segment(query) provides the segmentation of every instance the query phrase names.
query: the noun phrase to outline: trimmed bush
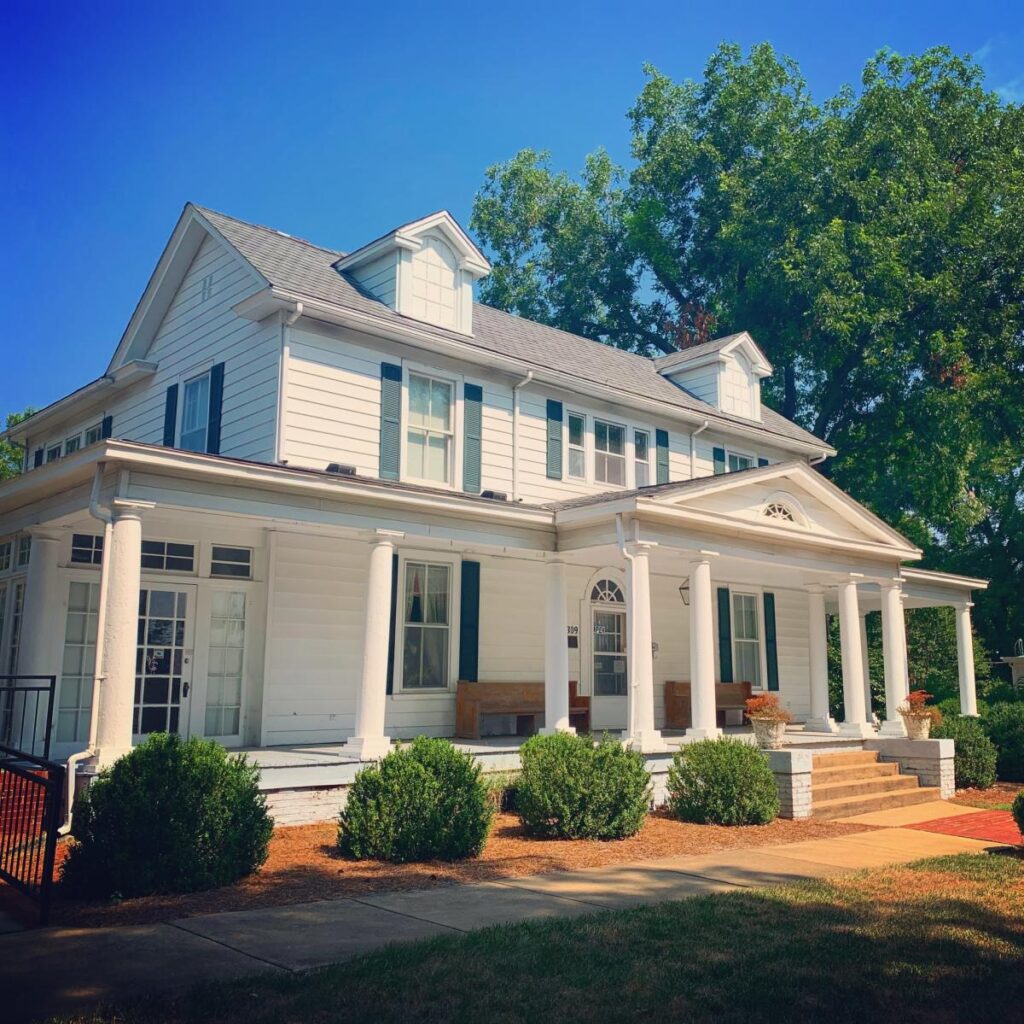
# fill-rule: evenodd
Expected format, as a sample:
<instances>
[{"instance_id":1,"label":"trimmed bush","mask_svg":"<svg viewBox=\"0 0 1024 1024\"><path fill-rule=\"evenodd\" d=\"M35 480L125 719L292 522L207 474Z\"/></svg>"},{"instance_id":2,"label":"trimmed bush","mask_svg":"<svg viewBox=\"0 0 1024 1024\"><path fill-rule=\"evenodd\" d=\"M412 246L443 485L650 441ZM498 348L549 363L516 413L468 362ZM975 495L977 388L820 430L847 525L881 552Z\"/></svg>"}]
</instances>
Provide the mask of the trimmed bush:
<instances>
[{"instance_id":1,"label":"trimmed bush","mask_svg":"<svg viewBox=\"0 0 1024 1024\"><path fill-rule=\"evenodd\" d=\"M982 723L989 737L995 745L997 752L997 773L1001 780L1024 782L1024 702L994 704L990 707Z\"/></svg>"},{"instance_id":2,"label":"trimmed bush","mask_svg":"<svg viewBox=\"0 0 1024 1024\"><path fill-rule=\"evenodd\" d=\"M436 859L449 861L478 856L485 844L495 812L478 765L471 755L459 751L448 740L418 737L408 746L393 750L376 765L361 770L356 777L339 820L338 844L344 855L359 859L377 859L398 863Z\"/></svg>"},{"instance_id":3,"label":"trimmed bush","mask_svg":"<svg viewBox=\"0 0 1024 1024\"><path fill-rule=\"evenodd\" d=\"M161 893L194 892L228 884L252 873L266 860L273 824L258 786L259 768L212 741L157 733L102 773L76 803L72 832L76 841L62 867L62 880L74 894L101 897L133 897Z\"/></svg>"},{"instance_id":4,"label":"trimmed bush","mask_svg":"<svg viewBox=\"0 0 1024 1024\"><path fill-rule=\"evenodd\" d=\"M626 748L618 741L606 736L597 744L589 737L558 733L532 737L520 749L522 769L516 788L518 810L526 831L533 835L552 838L619 839L635 834L642 826L650 802L650 777L641 754Z\"/></svg>"},{"instance_id":5,"label":"trimmed bush","mask_svg":"<svg viewBox=\"0 0 1024 1024\"><path fill-rule=\"evenodd\" d=\"M1011 811L1018 828L1024 839L1024 789L1015 796L1015 798L1011 807Z\"/></svg>"},{"instance_id":6,"label":"trimmed bush","mask_svg":"<svg viewBox=\"0 0 1024 1024\"><path fill-rule=\"evenodd\" d=\"M675 754L668 774L669 810L676 817L684 821L702 824L738 825L765 824L775 819L781 809L775 777L764 754L755 747L741 740L724 737L716 740L703 740L683 746Z\"/></svg>"},{"instance_id":7,"label":"trimmed bush","mask_svg":"<svg viewBox=\"0 0 1024 1024\"><path fill-rule=\"evenodd\" d=\"M996 782L997 751L980 722L973 717L948 717L930 731L933 738L949 738L955 741L955 783L957 788L989 788Z\"/></svg>"}]
</instances>

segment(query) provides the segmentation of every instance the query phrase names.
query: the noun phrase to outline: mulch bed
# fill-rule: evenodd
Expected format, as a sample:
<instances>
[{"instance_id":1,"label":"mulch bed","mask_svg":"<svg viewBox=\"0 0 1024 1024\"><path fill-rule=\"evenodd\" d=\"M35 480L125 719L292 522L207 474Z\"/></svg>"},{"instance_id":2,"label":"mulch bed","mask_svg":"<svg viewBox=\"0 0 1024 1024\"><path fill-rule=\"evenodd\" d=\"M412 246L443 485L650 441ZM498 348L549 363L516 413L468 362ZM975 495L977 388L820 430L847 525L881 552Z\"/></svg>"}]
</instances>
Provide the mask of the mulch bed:
<instances>
[{"instance_id":1,"label":"mulch bed","mask_svg":"<svg viewBox=\"0 0 1024 1024\"><path fill-rule=\"evenodd\" d=\"M258 873L231 886L196 894L146 897L105 904L78 902L62 897L59 886L55 889L51 922L58 925L97 926L153 923L181 917L340 898L379 891L422 888L445 884L475 882L561 870L574 870L677 855L710 853L716 850L775 845L875 830L869 825L837 821L796 821L780 819L766 826L729 827L681 823L661 813L649 815L640 833L628 839L608 842L533 839L524 835L518 816L500 813L480 858L456 863L435 862L395 865L386 862L346 860L337 853L335 823L277 828L274 833L267 862ZM58 847L58 865L68 847ZM4 905L4 886L0 886L0 908Z\"/></svg>"},{"instance_id":2,"label":"mulch bed","mask_svg":"<svg viewBox=\"0 0 1024 1024\"><path fill-rule=\"evenodd\" d=\"M1009 782L999 781L987 789L979 789L971 788L958 790L953 802L961 805L975 807L997 807L1001 808L1012 803L1017 794L1024 790L1024 782Z\"/></svg>"}]
</instances>

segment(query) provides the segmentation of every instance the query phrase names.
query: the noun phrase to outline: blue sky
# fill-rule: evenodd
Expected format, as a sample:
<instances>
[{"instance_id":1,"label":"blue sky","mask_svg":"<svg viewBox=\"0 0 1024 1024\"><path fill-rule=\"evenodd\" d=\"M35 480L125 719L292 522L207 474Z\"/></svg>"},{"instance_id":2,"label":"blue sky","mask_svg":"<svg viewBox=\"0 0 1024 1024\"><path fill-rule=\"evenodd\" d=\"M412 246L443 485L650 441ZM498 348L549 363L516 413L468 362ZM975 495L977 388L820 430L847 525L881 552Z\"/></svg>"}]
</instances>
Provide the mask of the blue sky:
<instances>
[{"instance_id":1,"label":"blue sky","mask_svg":"<svg viewBox=\"0 0 1024 1024\"><path fill-rule=\"evenodd\" d=\"M623 160L629 144L625 113L643 83L641 67L647 60L675 78L698 77L709 53L724 39L747 45L766 40L797 60L819 99L857 78L866 59L883 45L908 53L941 43L980 55L991 85L1009 99L1024 101L1024 15L1019 2L876 2L691 2L460 4L233 3L113 4L9 4L0 43L0 208L6 230L0 268L5 314L0 413L52 401L102 372L184 203L189 199L338 248L351 249L403 221L444 206L465 222L485 168L527 146L551 151L556 164L576 171L586 153L601 144Z\"/></svg>"}]
</instances>

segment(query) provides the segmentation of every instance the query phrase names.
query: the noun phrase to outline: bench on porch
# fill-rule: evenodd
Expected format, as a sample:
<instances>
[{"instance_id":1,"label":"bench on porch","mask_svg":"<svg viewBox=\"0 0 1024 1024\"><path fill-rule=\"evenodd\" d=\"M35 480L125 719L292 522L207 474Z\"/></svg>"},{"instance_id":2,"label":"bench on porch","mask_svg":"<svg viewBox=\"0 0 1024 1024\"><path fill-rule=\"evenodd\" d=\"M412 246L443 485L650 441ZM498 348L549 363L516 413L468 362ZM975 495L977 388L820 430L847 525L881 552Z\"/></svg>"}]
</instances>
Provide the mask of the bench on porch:
<instances>
[{"instance_id":1,"label":"bench on porch","mask_svg":"<svg viewBox=\"0 0 1024 1024\"><path fill-rule=\"evenodd\" d=\"M545 714L544 682L475 682L459 680L457 685L456 706L456 737L460 739L480 739L481 716L490 714L512 716L531 721L517 722L516 735L529 735L536 731L536 718ZM590 696L579 696L577 681L569 681L570 724L579 732L588 732L590 725Z\"/></svg>"},{"instance_id":2,"label":"bench on porch","mask_svg":"<svg viewBox=\"0 0 1024 1024\"><path fill-rule=\"evenodd\" d=\"M689 681L666 681L665 686L665 729L688 729L692 724L691 685ZM745 710L745 701L752 696L752 687L750 682L740 683L715 683L716 719L718 726L725 726L725 710Z\"/></svg>"}]
</instances>

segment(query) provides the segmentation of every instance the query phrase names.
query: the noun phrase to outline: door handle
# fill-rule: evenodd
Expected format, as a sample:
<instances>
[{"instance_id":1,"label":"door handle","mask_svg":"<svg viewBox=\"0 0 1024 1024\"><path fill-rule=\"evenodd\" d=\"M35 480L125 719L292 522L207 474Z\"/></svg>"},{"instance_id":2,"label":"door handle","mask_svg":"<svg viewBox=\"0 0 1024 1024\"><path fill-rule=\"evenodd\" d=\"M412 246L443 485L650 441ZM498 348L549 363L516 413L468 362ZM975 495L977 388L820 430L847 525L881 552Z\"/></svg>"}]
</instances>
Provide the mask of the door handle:
<instances>
[{"instance_id":1,"label":"door handle","mask_svg":"<svg viewBox=\"0 0 1024 1024\"><path fill-rule=\"evenodd\" d=\"M182 690L182 695L185 699L188 697L190 690L190 683L184 680Z\"/></svg>"}]
</instances>

